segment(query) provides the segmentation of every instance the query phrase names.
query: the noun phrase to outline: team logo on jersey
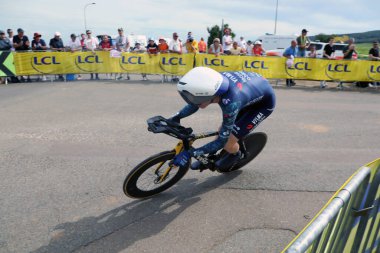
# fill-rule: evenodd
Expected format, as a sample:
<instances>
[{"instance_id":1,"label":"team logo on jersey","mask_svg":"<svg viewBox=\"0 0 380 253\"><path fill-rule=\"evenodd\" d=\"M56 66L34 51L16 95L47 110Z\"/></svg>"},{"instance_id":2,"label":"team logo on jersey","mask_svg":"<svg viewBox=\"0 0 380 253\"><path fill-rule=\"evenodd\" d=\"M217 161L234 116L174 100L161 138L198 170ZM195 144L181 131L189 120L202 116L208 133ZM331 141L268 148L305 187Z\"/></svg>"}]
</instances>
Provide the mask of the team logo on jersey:
<instances>
[{"instance_id":1,"label":"team logo on jersey","mask_svg":"<svg viewBox=\"0 0 380 253\"><path fill-rule=\"evenodd\" d=\"M239 82L235 85L240 89L238 90L242 90L243 86L242 83Z\"/></svg>"},{"instance_id":2,"label":"team logo on jersey","mask_svg":"<svg viewBox=\"0 0 380 253\"><path fill-rule=\"evenodd\" d=\"M254 126L253 124L248 124L246 128L247 130L251 130Z\"/></svg>"},{"instance_id":3,"label":"team logo on jersey","mask_svg":"<svg viewBox=\"0 0 380 253\"><path fill-rule=\"evenodd\" d=\"M231 100L229 99L222 99L222 102L224 105L228 105L226 104L230 103Z\"/></svg>"}]
</instances>

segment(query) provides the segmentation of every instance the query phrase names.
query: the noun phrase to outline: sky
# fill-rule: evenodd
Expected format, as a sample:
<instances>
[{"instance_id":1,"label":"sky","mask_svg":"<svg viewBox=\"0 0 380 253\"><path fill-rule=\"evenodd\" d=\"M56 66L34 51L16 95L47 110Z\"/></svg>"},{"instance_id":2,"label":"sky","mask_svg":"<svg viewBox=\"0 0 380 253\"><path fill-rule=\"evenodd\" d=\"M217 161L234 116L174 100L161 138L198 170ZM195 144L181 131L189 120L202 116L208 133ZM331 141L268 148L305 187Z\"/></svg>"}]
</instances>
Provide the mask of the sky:
<instances>
[{"instance_id":1,"label":"sky","mask_svg":"<svg viewBox=\"0 0 380 253\"><path fill-rule=\"evenodd\" d=\"M151 37L158 38L159 36L170 37L173 32L178 32L181 38L186 39L187 32L191 30L195 39L208 37L207 27L221 24L223 19L230 26L235 34L252 40L266 33L274 33L275 23L276 4L277 0L232 0L228 1L218 0L179 0L175 1L169 0L90 0L67 0L63 1L49 0L35 0L31 1L23 0L1 0L0 30L23 28L27 36L32 37L34 32L41 32L44 39L50 39L56 31L62 32L62 37L68 39L71 33L79 34L85 31L84 19L84 9L86 14L87 28L92 30L94 34L102 34L117 35L117 27L123 27L127 34L141 34ZM313 1L291 0L278 0L277 35L290 35L299 34L304 27L309 31L309 35L315 35L321 33L329 34L333 33L338 34L376 30L380 30L380 12L378 0L323 0ZM93 2L97 3L85 8L86 4Z\"/></svg>"}]
</instances>

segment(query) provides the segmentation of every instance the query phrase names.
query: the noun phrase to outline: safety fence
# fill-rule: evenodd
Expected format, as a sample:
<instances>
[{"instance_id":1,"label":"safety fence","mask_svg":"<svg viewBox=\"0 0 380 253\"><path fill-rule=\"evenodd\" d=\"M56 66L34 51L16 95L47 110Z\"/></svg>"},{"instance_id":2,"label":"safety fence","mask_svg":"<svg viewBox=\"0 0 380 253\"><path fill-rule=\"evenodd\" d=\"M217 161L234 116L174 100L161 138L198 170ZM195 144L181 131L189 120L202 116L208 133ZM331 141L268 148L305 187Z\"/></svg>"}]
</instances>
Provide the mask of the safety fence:
<instances>
[{"instance_id":1,"label":"safety fence","mask_svg":"<svg viewBox=\"0 0 380 253\"><path fill-rule=\"evenodd\" d=\"M287 66L285 57L267 57L214 55L210 54L164 54L152 55L146 54L98 51L94 52L0 52L0 76L23 75L60 74L103 73L137 73L156 74L183 75L192 68L198 66L206 66L221 72L226 71L250 71L258 73L268 79L283 79L287 78L313 80L356 81L380 81L380 61L350 60L333 60L302 58L296 58L291 68Z\"/></svg>"},{"instance_id":2,"label":"safety fence","mask_svg":"<svg viewBox=\"0 0 380 253\"><path fill-rule=\"evenodd\" d=\"M338 190L325 206L289 245L284 249L283 253L298 253L302 252L313 253L375 253L380 251L380 159L377 160L362 167Z\"/></svg>"}]
</instances>

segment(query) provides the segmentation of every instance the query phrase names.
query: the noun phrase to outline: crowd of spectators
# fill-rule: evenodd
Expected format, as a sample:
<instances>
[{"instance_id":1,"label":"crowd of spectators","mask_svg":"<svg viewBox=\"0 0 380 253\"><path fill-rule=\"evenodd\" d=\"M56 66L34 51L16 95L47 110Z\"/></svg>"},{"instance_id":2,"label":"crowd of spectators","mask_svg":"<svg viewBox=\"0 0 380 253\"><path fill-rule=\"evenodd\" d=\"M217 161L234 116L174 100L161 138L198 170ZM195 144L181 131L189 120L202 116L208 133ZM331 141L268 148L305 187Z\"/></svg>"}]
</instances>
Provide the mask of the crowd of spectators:
<instances>
[{"instance_id":1,"label":"crowd of spectators","mask_svg":"<svg viewBox=\"0 0 380 253\"><path fill-rule=\"evenodd\" d=\"M151 56L161 53L174 53L178 54L187 53L206 53L215 55L217 57L220 55L235 55L264 56L266 52L262 45L262 41L258 40L254 42L250 40L246 41L242 35L238 40L234 40L231 34L231 29L227 28L223 31L222 41L218 38L214 39L212 44L208 47L203 37L198 42L194 37L192 32L188 32L186 40L181 40L176 32L172 33L172 38L168 44L164 37L159 37L157 41L153 38L149 38L147 46L142 46L139 42L131 43L121 27L117 29L118 36L113 39L107 35L102 35L99 42L97 37L92 36L92 31L88 30L79 36L75 34L71 34L69 40L65 44L60 32L55 32L48 45L42 37L42 33L34 32L32 43L30 42L23 29L19 28L15 36L12 29L7 29L8 37L4 31L0 30L0 51L7 51L11 50L18 51L45 51L47 50L60 52L64 51L68 52L89 51L95 54L97 50L107 51L116 50L122 52L147 53ZM311 44L310 40L307 35L308 31L303 28L300 36L291 41L291 45L284 51L283 56L287 58L286 62L289 68L292 66L295 57L303 57L316 58L317 54L315 46ZM350 39L347 46L343 51L344 55L343 59L351 59L355 50L354 39ZM325 46L323 53L323 58L328 59L334 59L333 37L331 38L329 44ZM379 60L378 42L374 42L373 46L369 53L369 60ZM31 82L30 77L21 77L11 81ZM287 79L285 84L290 87L296 84L292 79ZM90 73L91 79L99 79L98 73ZM124 79L121 73L114 76L115 79ZM326 87L326 81L321 81L321 88ZM143 80L147 80L147 76L143 72L142 76ZM40 76L37 80L46 80L45 76ZM63 76L59 74L58 79L63 81ZM112 78L112 74L107 74L106 78ZM126 73L126 80L131 78Z\"/></svg>"}]
</instances>

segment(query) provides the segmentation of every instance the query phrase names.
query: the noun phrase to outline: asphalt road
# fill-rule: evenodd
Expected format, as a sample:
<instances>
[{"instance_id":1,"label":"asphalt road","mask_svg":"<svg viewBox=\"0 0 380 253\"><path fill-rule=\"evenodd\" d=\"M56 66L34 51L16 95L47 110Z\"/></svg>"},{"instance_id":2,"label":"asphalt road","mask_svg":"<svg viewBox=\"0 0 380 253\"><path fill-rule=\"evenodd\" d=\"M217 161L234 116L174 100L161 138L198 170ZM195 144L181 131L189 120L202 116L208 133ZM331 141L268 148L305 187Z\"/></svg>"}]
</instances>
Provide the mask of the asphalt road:
<instances>
[{"instance_id":1,"label":"asphalt road","mask_svg":"<svg viewBox=\"0 0 380 253\"><path fill-rule=\"evenodd\" d=\"M153 198L144 201L129 199L122 193L122 184L127 173L144 158L155 153L172 148L177 141L171 137L146 132L146 118L157 115L170 116L184 105L173 84L162 84L157 81L84 81L65 83L37 83L0 86L0 252L155 252L230 252L279 252L303 228L347 178L362 165L380 156L380 125L380 92L341 91L333 89L323 90L309 87L297 88L276 87L277 105L275 112L256 130L266 132L269 138L267 145L259 157L239 172L227 175L206 171L202 173L191 171L176 186ZM192 126L197 132L217 129L222 117L218 107L214 105L181 122L187 126Z\"/></svg>"}]
</instances>

